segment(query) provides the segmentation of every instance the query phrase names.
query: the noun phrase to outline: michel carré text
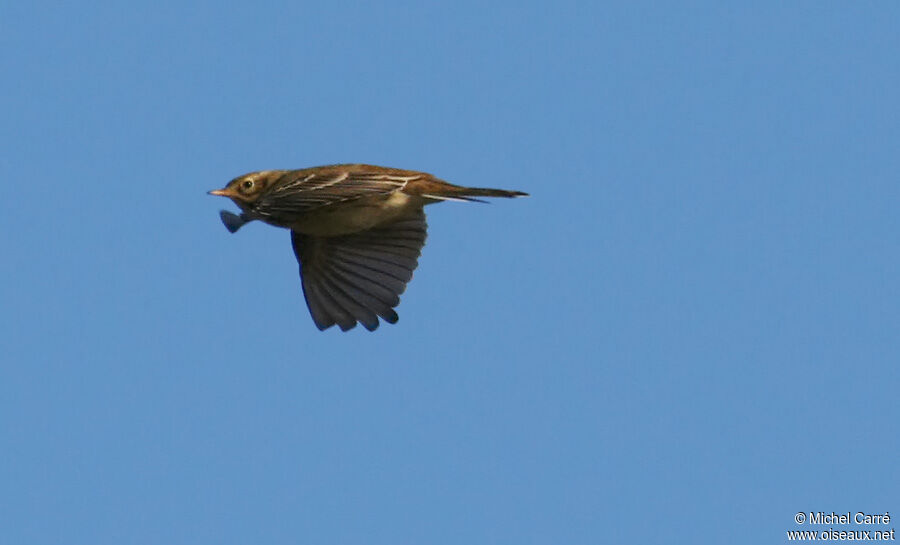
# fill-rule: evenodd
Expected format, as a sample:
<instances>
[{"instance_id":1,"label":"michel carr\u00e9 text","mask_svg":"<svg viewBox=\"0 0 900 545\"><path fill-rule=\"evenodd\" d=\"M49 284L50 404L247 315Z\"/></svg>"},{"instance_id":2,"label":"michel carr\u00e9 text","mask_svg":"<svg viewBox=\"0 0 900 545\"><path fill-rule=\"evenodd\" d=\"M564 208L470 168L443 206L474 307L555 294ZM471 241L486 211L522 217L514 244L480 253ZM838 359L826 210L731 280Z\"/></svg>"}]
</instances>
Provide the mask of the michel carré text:
<instances>
[{"instance_id":1,"label":"michel carr\u00e9 text","mask_svg":"<svg viewBox=\"0 0 900 545\"><path fill-rule=\"evenodd\" d=\"M810 512L808 520L810 524L825 524L848 525L852 523L859 524L890 524L890 516L888 513L882 514L867 514L862 512L858 512L854 515L849 512L838 514L833 512L829 513L821 512Z\"/></svg>"}]
</instances>

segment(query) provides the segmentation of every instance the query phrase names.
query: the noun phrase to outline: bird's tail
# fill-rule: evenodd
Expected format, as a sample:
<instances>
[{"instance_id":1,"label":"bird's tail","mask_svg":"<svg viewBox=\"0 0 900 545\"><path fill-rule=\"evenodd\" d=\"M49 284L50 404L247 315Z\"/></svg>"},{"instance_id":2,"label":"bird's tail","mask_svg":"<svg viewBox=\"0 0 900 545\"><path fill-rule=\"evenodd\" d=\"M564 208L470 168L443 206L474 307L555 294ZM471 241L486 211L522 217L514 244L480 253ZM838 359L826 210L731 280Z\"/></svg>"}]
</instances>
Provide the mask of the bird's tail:
<instances>
[{"instance_id":1,"label":"bird's tail","mask_svg":"<svg viewBox=\"0 0 900 545\"><path fill-rule=\"evenodd\" d=\"M483 197L498 197L511 198L524 196L528 196L528 193L518 191L486 188L475 188L459 187L460 196Z\"/></svg>"},{"instance_id":2,"label":"bird's tail","mask_svg":"<svg viewBox=\"0 0 900 545\"><path fill-rule=\"evenodd\" d=\"M422 192L421 196L441 200L454 200L484 202L476 197L490 197L513 198L517 197L528 196L528 193L518 191L487 188L477 188L458 186L447 183L442 183L438 186L434 187Z\"/></svg>"}]
</instances>

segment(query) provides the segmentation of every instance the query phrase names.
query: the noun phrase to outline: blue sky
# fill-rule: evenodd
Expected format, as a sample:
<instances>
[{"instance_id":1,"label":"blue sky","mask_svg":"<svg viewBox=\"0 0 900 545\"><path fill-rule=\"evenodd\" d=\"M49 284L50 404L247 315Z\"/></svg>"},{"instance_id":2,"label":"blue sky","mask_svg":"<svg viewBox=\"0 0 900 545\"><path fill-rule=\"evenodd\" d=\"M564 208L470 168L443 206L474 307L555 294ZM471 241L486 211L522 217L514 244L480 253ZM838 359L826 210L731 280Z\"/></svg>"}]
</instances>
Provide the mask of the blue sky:
<instances>
[{"instance_id":1,"label":"blue sky","mask_svg":"<svg viewBox=\"0 0 900 545\"><path fill-rule=\"evenodd\" d=\"M891 3L444 3L145 3L19 3L0 4L0 66L4 75L0 164L4 190L0 275L0 542L33 544L354 543L781 543L797 511L899 512L898 429L900 125L900 8ZM204 193L247 171L362 161L430 172L456 184L526 190L533 197L484 205L449 203L428 207L429 241L399 309L400 322L376 331L316 331L305 307L287 232L257 223L229 236L216 213L232 204Z\"/></svg>"}]
</instances>

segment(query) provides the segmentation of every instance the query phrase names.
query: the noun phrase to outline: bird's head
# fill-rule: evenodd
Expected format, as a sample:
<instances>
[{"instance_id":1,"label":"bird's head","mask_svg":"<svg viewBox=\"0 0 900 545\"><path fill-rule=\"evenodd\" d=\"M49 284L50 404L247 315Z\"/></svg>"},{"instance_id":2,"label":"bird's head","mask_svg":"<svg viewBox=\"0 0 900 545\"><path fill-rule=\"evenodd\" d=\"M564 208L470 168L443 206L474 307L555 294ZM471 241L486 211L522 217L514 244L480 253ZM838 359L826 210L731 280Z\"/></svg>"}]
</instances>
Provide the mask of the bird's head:
<instances>
[{"instance_id":1,"label":"bird's head","mask_svg":"<svg viewBox=\"0 0 900 545\"><path fill-rule=\"evenodd\" d=\"M213 190L208 193L214 195L228 197L240 207L244 209L251 205L269 188L287 171L284 170L267 170L246 174L233 179L222 189Z\"/></svg>"}]
</instances>

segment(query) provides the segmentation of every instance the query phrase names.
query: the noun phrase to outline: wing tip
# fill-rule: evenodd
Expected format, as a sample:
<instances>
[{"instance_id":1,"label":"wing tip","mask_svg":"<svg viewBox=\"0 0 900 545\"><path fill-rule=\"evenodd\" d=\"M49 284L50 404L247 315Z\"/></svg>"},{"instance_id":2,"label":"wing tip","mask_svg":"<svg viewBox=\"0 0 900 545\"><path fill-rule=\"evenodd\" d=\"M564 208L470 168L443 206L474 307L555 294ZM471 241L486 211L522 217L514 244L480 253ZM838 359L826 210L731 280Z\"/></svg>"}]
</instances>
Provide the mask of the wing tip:
<instances>
[{"instance_id":1,"label":"wing tip","mask_svg":"<svg viewBox=\"0 0 900 545\"><path fill-rule=\"evenodd\" d=\"M381 318L385 321L390 324L395 324L399 321L399 316L396 312L392 310L390 314L387 316L381 315Z\"/></svg>"},{"instance_id":2,"label":"wing tip","mask_svg":"<svg viewBox=\"0 0 900 545\"><path fill-rule=\"evenodd\" d=\"M357 322L358 321L354 320L352 322L346 323L337 323L343 333L353 329L357 326Z\"/></svg>"}]
</instances>

